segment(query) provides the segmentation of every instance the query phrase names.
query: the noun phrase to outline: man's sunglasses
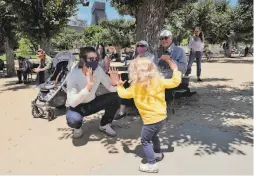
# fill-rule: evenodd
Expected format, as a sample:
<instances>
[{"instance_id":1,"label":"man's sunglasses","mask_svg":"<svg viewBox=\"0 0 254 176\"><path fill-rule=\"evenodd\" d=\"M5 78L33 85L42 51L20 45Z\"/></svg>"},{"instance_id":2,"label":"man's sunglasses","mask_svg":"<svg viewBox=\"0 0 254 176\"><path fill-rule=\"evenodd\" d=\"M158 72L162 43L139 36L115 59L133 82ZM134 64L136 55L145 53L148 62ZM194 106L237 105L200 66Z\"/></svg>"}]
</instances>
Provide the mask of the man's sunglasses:
<instances>
[{"instance_id":1,"label":"man's sunglasses","mask_svg":"<svg viewBox=\"0 0 254 176\"><path fill-rule=\"evenodd\" d=\"M170 37L166 36L164 37L160 37L159 40L166 40Z\"/></svg>"},{"instance_id":2,"label":"man's sunglasses","mask_svg":"<svg viewBox=\"0 0 254 176\"><path fill-rule=\"evenodd\" d=\"M137 45L137 47L147 47L144 45Z\"/></svg>"},{"instance_id":3,"label":"man's sunglasses","mask_svg":"<svg viewBox=\"0 0 254 176\"><path fill-rule=\"evenodd\" d=\"M91 58L87 58L87 60L94 61L98 61L98 57L89 57Z\"/></svg>"}]
</instances>

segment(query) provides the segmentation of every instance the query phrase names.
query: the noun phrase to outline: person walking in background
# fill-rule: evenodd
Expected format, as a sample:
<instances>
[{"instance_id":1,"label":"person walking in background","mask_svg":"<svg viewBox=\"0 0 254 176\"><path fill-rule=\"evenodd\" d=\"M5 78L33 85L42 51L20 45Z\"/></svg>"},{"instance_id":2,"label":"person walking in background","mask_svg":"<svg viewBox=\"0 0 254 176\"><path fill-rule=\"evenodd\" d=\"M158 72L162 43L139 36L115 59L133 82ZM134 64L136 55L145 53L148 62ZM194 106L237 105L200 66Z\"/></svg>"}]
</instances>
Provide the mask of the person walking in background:
<instances>
[{"instance_id":1,"label":"person walking in background","mask_svg":"<svg viewBox=\"0 0 254 176\"><path fill-rule=\"evenodd\" d=\"M188 64L187 71L185 75L188 76L190 73L191 75L191 68L195 58L196 58L197 64L197 81L200 82L202 81L200 77L201 75L201 68L202 58L202 54L204 47L204 39L203 34L200 28L198 27L196 27L194 33L195 34L190 40L188 47L190 48L190 52Z\"/></svg>"}]
</instances>

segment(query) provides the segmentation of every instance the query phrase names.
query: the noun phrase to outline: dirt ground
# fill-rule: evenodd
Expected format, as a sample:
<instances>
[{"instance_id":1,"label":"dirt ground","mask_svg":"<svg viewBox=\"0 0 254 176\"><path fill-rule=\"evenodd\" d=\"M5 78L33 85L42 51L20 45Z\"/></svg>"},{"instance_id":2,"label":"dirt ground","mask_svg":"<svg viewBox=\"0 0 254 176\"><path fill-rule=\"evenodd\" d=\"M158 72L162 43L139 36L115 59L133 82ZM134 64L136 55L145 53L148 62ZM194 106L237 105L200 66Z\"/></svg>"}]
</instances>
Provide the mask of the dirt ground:
<instances>
[{"instance_id":1,"label":"dirt ground","mask_svg":"<svg viewBox=\"0 0 254 176\"><path fill-rule=\"evenodd\" d=\"M197 95L187 98L182 98L176 101L176 115L169 114L169 120L160 134L162 144L165 154L164 160L159 163L160 170L159 174L241 174L253 174L253 66L253 58L240 58L236 59L217 59L202 65L202 77L204 82L200 83L196 82L196 67L194 63L190 86L192 91L197 91ZM114 128L118 135L113 138L105 135L98 130L99 123L102 112L89 117L83 127L84 135L81 139L73 140L72 135L72 130L66 125L65 110L57 110L57 119L50 122L44 119L34 119L31 114L31 102L38 93L38 89L28 85L16 85L17 78L0 78L0 115L1 119L0 128L0 174L66 175L83 174L109 174L122 175L141 174L138 170L139 164L144 156L140 142L140 131L142 123L139 117L129 116L124 119L114 122Z\"/></svg>"}]
</instances>

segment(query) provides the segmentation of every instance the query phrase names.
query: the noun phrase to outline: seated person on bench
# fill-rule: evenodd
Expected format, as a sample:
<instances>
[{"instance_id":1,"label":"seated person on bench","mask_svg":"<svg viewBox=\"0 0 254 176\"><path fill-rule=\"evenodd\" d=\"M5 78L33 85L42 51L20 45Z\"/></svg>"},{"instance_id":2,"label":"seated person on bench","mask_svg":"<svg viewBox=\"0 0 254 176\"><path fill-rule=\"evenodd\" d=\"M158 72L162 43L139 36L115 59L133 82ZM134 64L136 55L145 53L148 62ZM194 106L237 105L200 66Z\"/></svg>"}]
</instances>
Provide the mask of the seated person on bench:
<instances>
[{"instance_id":1,"label":"seated person on bench","mask_svg":"<svg viewBox=\"0 0 254 176\"><path fill-rule=\"evenodd\" d=\"M167 61L168 60L172 59L177 65L180 72L184 75L187 69L187 63L185 51L180 47L175 45L173 42L173 37L171 32L167 30L163 30L160 34L160 38L159 39L162 46L165 52L165 54L163 55L157 60L155 62L159 69L161 71L165 78L171 78L173 73L168 64ZM172 92L173 90L182 89L186 89L186 93L185 91L182 96L190 96L196 93L197 92L190 92L190 89L182 84L180 84L177 88L171 89L166 89L166 96L165 96L167 101L172 99Z\"/></svg>"},{"instance_id":2,"label":"seated person on bench","mask_svg":"<svg viewBox=\"0 0 254 176\"><path fill-rule=\"evenodd\" d=\"M23 57L19 56L18 58L19 68L15 71L17 71L18 81L16 84L22 84L20 83L28 84L27 76L30 72L31 74L32 64L28 59L27 59ZM23 76L23 82L22 79L22 74Z\"/></svg>"}]
</instances>

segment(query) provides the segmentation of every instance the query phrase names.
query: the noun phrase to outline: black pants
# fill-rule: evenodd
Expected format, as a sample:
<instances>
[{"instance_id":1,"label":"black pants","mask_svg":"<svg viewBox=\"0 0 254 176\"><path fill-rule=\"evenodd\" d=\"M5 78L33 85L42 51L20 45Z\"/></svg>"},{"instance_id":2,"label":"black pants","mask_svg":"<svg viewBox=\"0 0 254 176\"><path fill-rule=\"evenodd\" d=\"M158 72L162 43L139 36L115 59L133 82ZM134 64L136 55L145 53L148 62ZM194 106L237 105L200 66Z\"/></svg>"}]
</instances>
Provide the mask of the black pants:
<instances>
[{"instance_id":1,"label":"black pants","mask_svg":"<svg viewBox=\"0 0 254 176\"><path fill-rule=\"evenodd\" d=\"M39 72L37 73L37 77L36 80L37 78L37 83L40 84L44 83L45 81L45 76L44 71Z\"/></svg>"},{"instance_id":2,"label":"black pants","mask_svg":"<svg viewBox=\"0 0 254 176\"><path fill-rule=\"evenodd\" d=\"M72 107L69 108L66 115L67 120L67 124L72 128L76 128L77 129L81 127L82 125L82 121L84 116L88 116L92 114L94 114L102 110L105 110L105 114L103 115L101 120L100 125L103 126L112 122L114 118L115 114L119 107L119 101L117 93L109 93L99 96L98 96L92 101L88 103L85 103L81 104L74 108Z\"/></svg>"},{"instance_id":3,"label":"black pants","mask_svg":"<svg viewBox=\"0 0 254 176\"><path fill-rule=\"evenodd\" d=\"M135 104L134 105L134 100L132 99L126 99L120 98L120 100L119 100L121 105L130 106L134 106ZM123 73L122 72L121 77L123 81L126 80L127 80L124 85L124 88L126 88L130 87L130 84L128 82L129 78L128 77L128 73Z\"/></svg>"},{"instance_id":4,"label":"black pants","mask_svg":"<svg viewBox=\"0 0 254 176\"><path fill-rule=\"evenodd\" d=\"M23 81L27 81L27 76L29 72L30 71L17 70L17 76L19 81L22 81L22 75L23 77Z\"/></svg>"}]
</instances>

